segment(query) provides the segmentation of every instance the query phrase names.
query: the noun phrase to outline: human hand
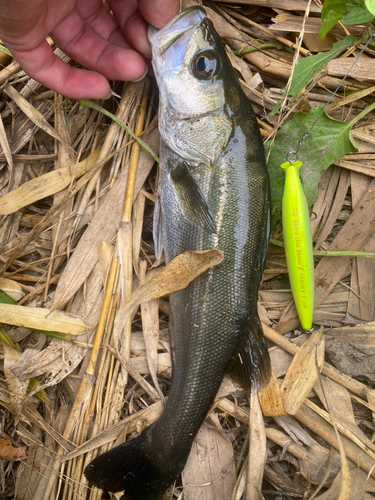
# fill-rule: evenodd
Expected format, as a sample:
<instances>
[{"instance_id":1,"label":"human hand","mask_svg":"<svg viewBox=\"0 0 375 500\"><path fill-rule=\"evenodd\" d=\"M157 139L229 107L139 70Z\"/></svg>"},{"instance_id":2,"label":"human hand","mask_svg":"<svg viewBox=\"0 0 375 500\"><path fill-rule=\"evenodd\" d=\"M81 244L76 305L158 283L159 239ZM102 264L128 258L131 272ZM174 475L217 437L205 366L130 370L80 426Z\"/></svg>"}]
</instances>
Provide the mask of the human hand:
<instances>
[{"instance_id":1,"label":"human hand","mask_svg":"<svg viewBox=\"0 0 375 500\"><path fill-rule=\"evenodd\" d=\"M106 0L114 15L113 17L101 0L0 0L0 38L25 71L35 80L67 97L78 99L83 98L107 98L110 94L109 80L137 81L143 77L148 70L143 56L150 57L151 52L147 36L147 22L160 29L179 12L179 0ZM45 39L49 34L60 49L90 71L71 67L55 55Z\"/></svg>"}]
</instances>

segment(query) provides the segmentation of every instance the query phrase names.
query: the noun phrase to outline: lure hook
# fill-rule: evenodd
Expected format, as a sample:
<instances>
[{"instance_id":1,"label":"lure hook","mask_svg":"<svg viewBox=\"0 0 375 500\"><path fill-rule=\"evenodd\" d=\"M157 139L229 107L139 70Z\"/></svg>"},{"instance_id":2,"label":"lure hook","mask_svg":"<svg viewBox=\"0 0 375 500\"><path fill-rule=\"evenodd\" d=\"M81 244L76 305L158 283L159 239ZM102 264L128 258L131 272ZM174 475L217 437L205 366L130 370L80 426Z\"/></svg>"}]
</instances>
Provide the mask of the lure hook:
<instances>
[{"instance_id":1,"label":"lure hook","mask_svg":"<svg viewBox=\"0 0 375 500\"><path fill-rule=\"evenodd\" d=\"M297 148L294 150L288 152L286 156L286 160L291 164L298 160L298 152L302 143L304 138L302 138L302 139L298 141Z\"/></svg>"},{"instance_id":2,"label":"lure hook","mask_svg":"<svg viewBox=\"0 0 375 500\"><path fill-rule=\"evenodd\" d=\"M332 324L329 320L326 320L322 319L321 322L325 322L329 324L330 328L330 330L325 334L328 335L332 332L333 329Z\"/></svg>"}]
</instances>

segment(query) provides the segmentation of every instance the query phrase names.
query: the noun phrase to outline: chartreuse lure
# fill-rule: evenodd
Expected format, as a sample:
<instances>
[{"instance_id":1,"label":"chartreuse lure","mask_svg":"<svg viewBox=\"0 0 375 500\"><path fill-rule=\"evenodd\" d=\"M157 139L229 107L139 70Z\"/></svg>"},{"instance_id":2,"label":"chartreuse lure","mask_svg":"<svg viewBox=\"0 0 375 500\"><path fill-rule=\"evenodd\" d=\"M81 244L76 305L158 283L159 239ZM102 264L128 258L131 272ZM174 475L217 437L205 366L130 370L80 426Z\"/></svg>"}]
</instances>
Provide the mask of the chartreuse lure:
<instances>
[{"instance_id":1,"label":"chartreuse lure","mask_svg":"<svg viewBox=\"0 0 375 500\"><path fill-rule=\"evenodd\" d=\"M314 305L314 270L312 240L310 230L310 219L307 201L299 177L298 171L302 164L297 158L297 153L303 142L307 138L314 127L348 75L368 45L375 36L374 32L364 46L316 119L309 129L303 135L299 141L296 150L287 153L287 161L280 166L285 170L286 175L282 205L282 215L285 250L290 281L294 299L301 324L305 330L311 330Z\"/></svg>"},{"instance_id":2,"label":"chartreuse lure","mask_svg":"<svg viewBox=\"0 0 375 500\"><path fill-rule=\"evenodd\" d=\"M290 282L295 303L298 314L302 327L306 330L312 329L312 321L314 305L314 266L312 241L310 229L310 218L307 201L299 176L299 169L302 165L302 161L295 161L291 163L287 161L280 166L285 170L286 174L282 204L282 216L285 250Z\"/></svg>"}]
</instances>

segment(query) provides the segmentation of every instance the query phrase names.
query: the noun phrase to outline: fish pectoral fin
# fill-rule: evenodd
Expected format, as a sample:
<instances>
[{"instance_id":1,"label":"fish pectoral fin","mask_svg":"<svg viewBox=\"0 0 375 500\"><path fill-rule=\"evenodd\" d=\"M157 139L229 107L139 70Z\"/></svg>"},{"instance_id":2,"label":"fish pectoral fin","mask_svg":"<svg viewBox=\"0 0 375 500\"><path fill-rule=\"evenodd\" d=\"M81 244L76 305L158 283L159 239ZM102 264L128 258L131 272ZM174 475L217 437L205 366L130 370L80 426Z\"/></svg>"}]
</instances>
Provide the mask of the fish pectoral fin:
<instances>
[{"instance_id":1,"label":"fish pectoral fin","mask_svg":"<svg viewBox=\"0 0 375 500\"><path fill-rule=\"evenodd\" d=\"M177 163L171 171L171 177L180 206L186 218L210 233L216 233L216 223L209 206L205 198L191 174L188 166L186 162L181 161Z\"/></svg>"},{"instance_id":2,"label":"fish pectoral fin","mask_svg":"<svg viewBox=\"0 0 375 500\"><path fill-rule=\"evenodd\" d=\"M258 389L264 387L268 383L271 373L271 367L269 353L265 341L261 324L258 316L247 320L243 328L243 342L239 347L235 357L230 367L230 374L245 390L247 394L256 393Z\"/></svg>"},{"instance_id":3,"label":"fish pectoral fin","mask_svg":"<svg viewBox=\"0 0 375 500\"><path fill-rule=\"evenodd\" d=\"M161 209L159 193L157 193L154 210L153 219L153 235L155 254L157 261L159 262L161 258L164 247L163 228L162 212Z\"/></svg>"}]
</instances>

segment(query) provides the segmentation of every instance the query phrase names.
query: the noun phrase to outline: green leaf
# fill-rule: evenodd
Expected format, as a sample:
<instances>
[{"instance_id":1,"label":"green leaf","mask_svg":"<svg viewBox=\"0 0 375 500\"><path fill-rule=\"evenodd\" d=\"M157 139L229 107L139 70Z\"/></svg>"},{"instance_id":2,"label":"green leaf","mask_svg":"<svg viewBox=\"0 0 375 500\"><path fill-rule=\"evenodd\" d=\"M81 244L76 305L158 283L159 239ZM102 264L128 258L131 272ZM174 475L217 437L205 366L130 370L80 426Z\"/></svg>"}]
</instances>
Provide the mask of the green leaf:
<instances>
[{"instance_id":1,"label":"green leaf","mask_svg":"<svg viewBox=\"0 0 375 500\"><path fill-rule=\"evenodd\" d=\"M375 17L375 0L365 0L365 3L366 7L370 13L371 12Z\"/></svg>"},{"instance_id":2,"label":"green leaf","mask_svg":"<svg viewBox=\"0 0 375 500\"><path fill-rule=\"evenodd\" d=\"M8 346L18 350L16 346L6 332L2 326L0 324L0 341Z\"/></svg>"},{"instance_id":3,"label":"green leaf","mask_svg":"<svg viewBox=\"0 0 375 500\"><path fill-rule=\"evenodd\" d=\"M326 0L324 3L321 14L322 21L322 25L319 31L319 36L323 39L331 28L335 25L336 22L340 21L344 24L357 24L369 22L375 17L375 0Z\"/></svg>"},{"instance_id":4,"label":"green leaf","mask_svg":"<svg viewBox=\"0 0 375 500\"><path fill-rule=\"evenodd\" d=\"M314 56L308 57L304 59L300 59L296 66L290 90L290 94L295 99L303 89L330 60L334 58L349 46L353 45L356 40L354 36L347 36L342 40L333 44L333 48L327 52L320 53Z\"/></svg>"},{"instance_id":5,"label":"green leaf","mask_svg":"<svg viewBox=\"0 0 375 500\"><path fill-rule=\"evenodd\" d=\"M0 50L5 53L9 55L10 56L12 56L11 52L2 44L1 39L0 42Z\"/></svg>"},{"instance_id":6,"label":"green leaf","mask_svg":"<svg viewBox=\"0 0 375 500\"><path fill-rule=\"evenodd\" d=\"M289 94L295 99L308 84L330 60L334 58L349 46L353 45L357 41L355 37L351 36L346 36L344 39L333 44L333 47L330 51L317 54L314 56L299 60L295 68ZM280 107L282 100L280 100L270 114L270 116L275 115ZM284 86L284 91L287 89Z\"/></svg>"},{"instance_id":7,"label":"green leaf","mask_svg":"<svg viewBox=\"0 0 375 500\"><path fill-rule=\"evenodd\" d=\"M133 132L127 125L114 115L102 107L98 105L89 99L82 99L78 102L80 102L80 109L87 107L96 110L109 117L124 129L131 137L138 142L140 146L148 152L154 159L159 164L160 160L156 154L149 148L149 146L138 137Z\"/></svg>"},{"instance_id":8,"label":"green leaf","mask_svg":"<svg viewBox=\"0 0 375 500\"><path fill-rule=\"evenodd\" d=\"M5 304L9 304L16 305L17 303L17 301L15 300L7 294L5 292L1 291L0 292L0 303Z\"/></svg>"},{"instance_id":9,"label":"green leaf","mask_svg":"<svg viewBox=\"0 0 375 500\"><path fill-rule=\"evenodd\" d=\"M348 14L342 17L341 21L344 25L351 24L358 24L365 23L371 21L375 16L364 6L362 2L360 3L363 5L355 5L353 1L353 3L347 3Z\"/></svg>"},{"instance_id":10,"label":"green leaf","mask_svg":"<svg viewBox=\"0 0 375 500\"><path fill-rule=\"evenodd\" d=\"M318 183L322 174L333 162L341 159L344 155L357 150L350 131L352 123L348 124L331 118L324 112L315 126L303 143L298 154L299 159L303 164L300 170L301 181L305 191L310 208L316 200ZM272 227L281 217L281 205L284 182L284 173L280 166L286 159L287 153L295 148L303 135L312 125L323 109L317 107L311 110L309 114L299 112L279 130L273 146L268 164L268 168L271 182L272 218ZM265 146L268 152L268 142Z\"/></svg>"},{"instance_id":11,"label":"green leaf","mask_svg":"<svg viewBox=\"0 0 375 500\"><path fill-rule=\"evenodd\" d=\"M319 38L324 39L326 35L335 24L348 12L345 3L341 0L326 0L321 11L322 25L319 31Z\"/></svg>"}]
</instances>

